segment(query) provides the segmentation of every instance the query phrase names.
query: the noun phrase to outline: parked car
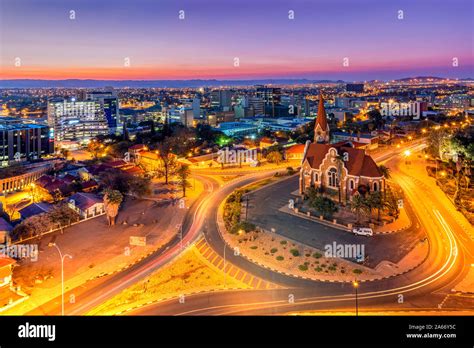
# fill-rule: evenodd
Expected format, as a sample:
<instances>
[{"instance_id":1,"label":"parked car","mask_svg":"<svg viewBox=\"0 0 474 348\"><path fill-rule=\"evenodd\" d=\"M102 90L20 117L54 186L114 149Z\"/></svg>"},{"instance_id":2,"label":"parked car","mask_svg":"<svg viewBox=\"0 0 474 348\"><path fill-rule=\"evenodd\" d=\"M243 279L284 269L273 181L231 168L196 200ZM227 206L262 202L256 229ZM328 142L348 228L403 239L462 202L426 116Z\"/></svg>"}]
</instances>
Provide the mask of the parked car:
<instances>
[{"instance_id":1,"label":"parked car","mask_svg":"<svg viewBox=\"0 0 474 348\"><path fill-rule=\"evenodd\" d=\"M356 235L369 236L373 236L373 230L370 228L363 227L353 228L353 233Z\"/></svg>"}]
</instances>

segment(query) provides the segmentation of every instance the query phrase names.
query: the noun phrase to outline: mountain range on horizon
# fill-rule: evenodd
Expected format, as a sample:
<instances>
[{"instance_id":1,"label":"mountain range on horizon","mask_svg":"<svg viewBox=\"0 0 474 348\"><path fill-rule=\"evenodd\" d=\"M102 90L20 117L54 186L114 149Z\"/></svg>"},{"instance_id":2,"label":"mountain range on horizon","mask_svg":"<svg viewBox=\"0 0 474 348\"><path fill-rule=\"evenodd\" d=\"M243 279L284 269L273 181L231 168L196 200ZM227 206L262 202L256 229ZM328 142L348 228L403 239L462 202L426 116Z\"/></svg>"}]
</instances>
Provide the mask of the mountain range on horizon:
<instances>
[{"instance_id":1,"label":"mountain range on horizon","mask_svg":"<svg viewBox=\"0 0 474 348\"><path fill-rule=\"evenodd\" d=\"M4 79L0 81L0 88L101 88L109 86L120 88L130 87L131 88L183 88L187 87L192 88L207 87L230 86L249 86L262 84L271 85L287 85L333 83L354 83L354 81L334 80L293 79L265 79L233 80L201 79L177 80L110 80L76 79L52 80L46 79ZM416 76L403 78L389 81L397 81L404 82L415 79L420 80L432 80L437 81L446 80L446 78L431 76ZM474 81L474 78L460 78L457 80L470 81ZM369 81L358 81L368 83L379 80L371 80Z\"/></svg>"}]
</instances>

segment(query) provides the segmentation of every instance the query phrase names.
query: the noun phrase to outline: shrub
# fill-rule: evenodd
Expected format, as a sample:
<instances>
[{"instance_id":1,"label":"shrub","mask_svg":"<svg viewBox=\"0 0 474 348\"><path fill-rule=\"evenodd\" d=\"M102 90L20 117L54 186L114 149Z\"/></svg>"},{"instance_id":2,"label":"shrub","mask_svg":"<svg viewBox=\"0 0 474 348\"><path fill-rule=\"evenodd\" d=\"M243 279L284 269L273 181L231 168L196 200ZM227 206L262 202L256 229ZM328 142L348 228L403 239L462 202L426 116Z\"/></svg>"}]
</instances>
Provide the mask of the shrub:
<instances>
[{"instance_id":1,"label":"shrub","mask_svg":"<svg viewBox=\"0 0 474 348\"><path fill-rule=\"evenodd\" d=\"M255 230L256 226L254 224L244 221L242 221L237 223L231 228L230 233L235 234L236 234L241 230L242 230L247 233L252 231Z\"/></svg>"},{"instance_id":2,"label":"shrub","mask_svg":"<svg viewBox=\"0 0 474 348\"><path fill-rule=\"evenodd\" d=\"M335 271L336 269L336 267L334 266L330 266L328 269L331 271Z\"/></svg>"},{"instance_id":3,"label":"shrub","mask_svg":"<svg viewBox=\"0 0 474 348\"><path fill-rule=\"evenodd\" d=\"M354 268L353 273L357 274L361 274L363 271L359 269L355 269Z\"/></svg>"},{"instance_id":4,"label":"shrub","mask_svg":"<svg viewBox=\"0 0 474 348\"><path fill-rule=\"evenodd\" d=\"M279 250L276 248L272 248L270 251L272 254L277 252Z\"/></svg>"},{"instance_id":5,"label":"shrub","mask_svg":"<svg viewBox=\"0 0 474 348\"><path fill-rule=\"evenodd\" d=\"M285 260L284 259L284 257L280 255L276 257L276 260L281 261Z\"/></svg>"},{"instance_id":6,"label":"shrub","mask_svg":"<svg viewBox=\"0 0 474 348\"><path fill-rule=\"evenodd\" d=\"M300 255L299 251L296 249L291 249L290 252L292 255L296 257Z\"/></svg>"},{"instance_id":7,"label":"shrub","mask_svg":"<svg viewBox=\"0 0 474 348\"><path fill-rule=\"evenodd\" d=\"M318 252L317 252L313 254L313 257L317 259L321 258L322 256L322 254Z\"/></svg>"},{"instance_id":8,"label":"shrub","mask_svg":"<svg viewBox=\"0 0 474 348\"><path fill-rule=\"evenodd\" d=\"M315 268L316 273L317 272L321 272L322 270L322 268L318 266L318 267Z\"/></svg>"},{"instance_id":9,"label":"shrub","mask_svg":"<svg viewBox=\"0 0 474 348\"><path fill-rule=\"evenodd\" d=\"M286 245L287 243L287 241L285 240L283 240L281 241L280 242L281 245Z\"/></svg>"},{"instance_id":10,"label":"shrub","mask_svg":"<svg viewBox=\"0 0 474 348\"><path fill-rule=\"evenodd\" d=\"M308 253L305 254L306 257L310 257L311 255Z\"/></svg>"},{"instance_id":11,"label":"shrub","mask_svg":"<svg viewBox=\"0 0 474 348\"><path fill-rule=\"evenodd\" d=\"M307 271L308 270L308 266L303 264L298 266L299 270L303 271Z\"/></svg>"},{"instance_id":12,"label":"shrub","mask_svg":"<svg viewBox=\"0 0 474 348\"><path fill-rule=\"evenodd\" d=\"M252 246L249 248L254 250L258 248L258 246Z\"/></svg>"}]
</instances>

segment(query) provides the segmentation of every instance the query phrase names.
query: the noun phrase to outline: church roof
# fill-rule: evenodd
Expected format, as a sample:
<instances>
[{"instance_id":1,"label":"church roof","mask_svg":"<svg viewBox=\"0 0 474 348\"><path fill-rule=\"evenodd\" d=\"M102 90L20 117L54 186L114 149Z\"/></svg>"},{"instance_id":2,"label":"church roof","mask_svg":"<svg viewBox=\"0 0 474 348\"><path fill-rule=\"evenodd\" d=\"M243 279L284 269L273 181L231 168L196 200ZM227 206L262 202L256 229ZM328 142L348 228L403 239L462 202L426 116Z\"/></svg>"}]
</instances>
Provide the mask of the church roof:
<instances>
[{"instance_id":1,"label":"church roof","mask_svg":"<svg viewBox=\"0 0 474 348\"><path fill-rule=\"evenodd\" d=\"M347 170L349 175L371 177L379 177L383 176L374 160L373 160L371 156L365 154L365 151L361 149L357 149L345 144L327 144L311 143L309 146L304 160L308 160L309 165L314 169L318 169L326 155L331 148L335 148L339 155L343 155L346 151L348 154L348 160L343 162L344 166Z\"/></svg>"},{"instance_id":2,"label":"church roof","mask_svg":"<svg viewBox=\"0 0 474 348\"><path fill-rule=\"evenodd\" d=\"M326 130L328 129L328 125L326 112L324 106L324 100L322 95L320 92L319 98L318 111L316 120L315 127L319 124L322 130Z\"/></svg>"}]
</instances>

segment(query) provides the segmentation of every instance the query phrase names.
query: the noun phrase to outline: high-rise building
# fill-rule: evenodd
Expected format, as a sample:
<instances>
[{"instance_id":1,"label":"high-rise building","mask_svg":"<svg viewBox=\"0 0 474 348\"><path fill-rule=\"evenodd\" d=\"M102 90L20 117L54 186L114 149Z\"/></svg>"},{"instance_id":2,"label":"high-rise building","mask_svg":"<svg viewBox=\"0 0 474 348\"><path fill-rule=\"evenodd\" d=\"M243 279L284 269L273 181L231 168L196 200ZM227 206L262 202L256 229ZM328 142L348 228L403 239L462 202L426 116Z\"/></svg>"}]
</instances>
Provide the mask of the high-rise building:
<instances>
[{"instance_id":1,"label":"high-rise building","mask_svg":"<svg viewBox=\"0 0 474 348\"><path fill-rule=\"evenodd\" d=\"M211 106L222 110L229 110L231 106L232 96L232 91L228 90L226 90L218 89L211 92L210 96L211 102Z\"/></svg>"},{"instance_id":2,"label":"high-rise building","mask_svg":"<svg viewBox=\"0 0 474 348\"><path fill-rule=\"evenodd\" d=\"M105 135L109 134L109 127L104 108L104 103L99 100L83 100L79 101L74 98L69 99L55 99L48 101L48 124L54 131L54 139L59 142L65 140L84 142L98 135Z\"/></svg>"},{"instance_id":3,"label":"high-rise building","mask_svg":"<svg viewBox=\"0 0 474 348\"><path fill-rule=\"evenodd\" d=\"M119 119L119 101L117 96L114 90L108 90L106 91L97 91L89 92L85 93L85 98L82 100L94 100L99 102L103 105L104 113L106 118L110 133L115 133L117 127L117 123Z\"/></svg>"},{"instance_id":4,"label":"high-rise building","mask_svg":"<svg viewBox=\"0 0 474 348\"><path fill-rule=\"evenodd\" d=\"M198 98L194 98L192 102L193 115L197 120L200 116L200 101L202 101Z\"/></svg>"},{"instance_id":5,"label":"high-rise building","mask_svg":"<svg viewBox=\"0 0 474 348\"><path fill-rule=\"evenodd\" d=\"M263 99L259 97L250 97L248 100L249 107L253 110L255 116L256 115L264 115L265 113L265 103Z\"/></svg>"},{"instance_id":6,"label":"high-rise building","mask_svg":"<svg viewBox=\"0 0 474 348\"><path fill-rule=\"evenodd\" d=\"M7 166L13 162L17 162L35 160L54 152L54 146L53 131L47 125L31 124L25 124L19 119L7 117L2 117L0 121L0 161L2 167Z\"/></svg>"},{"instance_id":7,"label":"high-rise building","mask_svg":"<svg viewBox=\"0 0 474 348\"><path fill-rule=\"evenodd\" d=\"M265 105L265 114L275 117L275 106L280 104L281 98L281 88L268 87L263 85L256 85L256 96L263 100Z\"/></svg>"}]
</instances>

